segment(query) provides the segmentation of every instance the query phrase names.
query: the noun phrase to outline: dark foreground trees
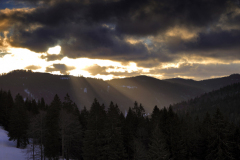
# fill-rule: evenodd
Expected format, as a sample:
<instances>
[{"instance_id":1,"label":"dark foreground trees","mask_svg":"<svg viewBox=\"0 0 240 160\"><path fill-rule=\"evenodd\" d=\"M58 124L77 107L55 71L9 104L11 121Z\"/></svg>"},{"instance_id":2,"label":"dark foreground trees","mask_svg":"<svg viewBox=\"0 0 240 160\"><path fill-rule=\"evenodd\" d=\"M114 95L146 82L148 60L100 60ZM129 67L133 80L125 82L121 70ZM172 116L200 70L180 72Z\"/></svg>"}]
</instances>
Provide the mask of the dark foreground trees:
<instances>
[{"instance_id":1,"label":"dark foreground trees","mask_svg":"<svg viewBox=\"0 0 240 160\"><path fill-rule=\"evenodd\" d=\"M240 130L238 124L232 123L218 110L213 115L207 114L203 120L186 113L180 116L173 112L172 107L160 109L155 105L152 115L148 116L145 113L144 107L136 102L129 109L126 117L122 114L117 105L112 102L107 108L95 99L89 111L85 107L80 112L76 105L67 94L63 101L56 95L49 106L45 104L44 99L38 101L32 100L24 100L22 96L18 94L13 101L10 92L0 91L0 122L9 132L9 140L15 140L18 148L23 148L27 146L28 159L57 159L64 158L68 160L73 159L99 160L101 159L116 160L129 159L139 160L143 159L154 160L160 160L171 159L176 160L181 159L239 159L240 147ZM5 97L11 102L6 103Z\"/></svg>"}]
</instances>

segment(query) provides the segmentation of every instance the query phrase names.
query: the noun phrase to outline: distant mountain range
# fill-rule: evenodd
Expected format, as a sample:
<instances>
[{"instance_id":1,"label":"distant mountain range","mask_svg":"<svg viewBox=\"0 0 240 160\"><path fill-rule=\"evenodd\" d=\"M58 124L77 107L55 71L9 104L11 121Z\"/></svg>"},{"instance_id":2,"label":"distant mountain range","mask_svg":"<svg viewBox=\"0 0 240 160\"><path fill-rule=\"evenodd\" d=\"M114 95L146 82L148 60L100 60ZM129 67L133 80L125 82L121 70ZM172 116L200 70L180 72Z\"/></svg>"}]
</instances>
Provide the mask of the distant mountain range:
<instances>
[{"instance_id":1,"label":"distant mountain range","mask_svg":"<svg viewBox=\"0 0 240 160\"><path fill-rule=\"evenodd\" d=\"M35 99L40 99L42 96L48 104L52 101L55 94L58 94L61 99L68 93L73 101L78 105L79 109L82 109L84 105L89 109L95 97L100 103L104 103L107 108L111 101L117 103L121 110L124 111L133 106L134 101L142 103L147 113L151 113L153 108L156 104L160 108L182 101L190 99L203 94L223 87L231 84L240 82L240 74L233 74L226 77L197 81L186 79L173 78L173 79L160 80L152 77L142 76L120 79L116 79L105 81L98 79L79 77L58 75L54 75L47 73L35 73L30 71L16 70L4 75L0 76L0 87L4 90L10 90L14 97L19 92L24 98Z\"/></svg>"}]
</instances>

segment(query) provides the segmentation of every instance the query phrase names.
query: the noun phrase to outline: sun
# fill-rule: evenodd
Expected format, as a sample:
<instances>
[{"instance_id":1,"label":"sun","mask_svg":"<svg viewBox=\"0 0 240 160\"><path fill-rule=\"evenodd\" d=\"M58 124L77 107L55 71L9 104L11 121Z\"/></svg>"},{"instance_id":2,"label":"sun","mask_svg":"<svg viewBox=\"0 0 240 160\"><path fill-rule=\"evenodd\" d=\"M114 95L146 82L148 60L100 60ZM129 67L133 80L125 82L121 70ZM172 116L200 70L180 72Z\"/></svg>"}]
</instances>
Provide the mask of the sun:
<instances>
[{"instance_id":1,"label":"sun","mask_svg":"<svg viewBox=\"0 0 240 160\"><path fill-rule=\"evenodd\" d=\"M61 46L58 45L58 46L53 47L48 49L47 53L49 54L53 54L52 55L54 54L56 55L60 54L61 50Z\"/></svg>"}]
</instances>

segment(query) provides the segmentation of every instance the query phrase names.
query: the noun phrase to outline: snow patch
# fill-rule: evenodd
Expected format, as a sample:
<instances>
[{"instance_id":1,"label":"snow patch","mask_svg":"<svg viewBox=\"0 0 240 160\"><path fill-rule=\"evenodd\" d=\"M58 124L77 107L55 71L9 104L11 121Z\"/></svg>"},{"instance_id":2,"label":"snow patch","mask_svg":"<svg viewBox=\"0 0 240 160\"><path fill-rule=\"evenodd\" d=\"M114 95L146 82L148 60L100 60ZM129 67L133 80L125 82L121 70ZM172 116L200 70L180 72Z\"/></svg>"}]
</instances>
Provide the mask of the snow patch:
<instances>
[{"instance_id":1,"label":"snow patch","mask_svg":"<svg viewBox=\"0 0 240 160\"><path fill-rule=\"evenodd\" d=\"M28 97L30 97L34 99L34 95L27 89L25 89L24 92L28 94Z\"/></svg>"},{"instance_id":2,"label":"snow patch","mask_svg":"<svg viewBox=\"0 0 240 160\"><path fill-rule=\"evenodd\" d=\"M16 148L16 142L14 141L10 141L8 140L7 131L3 130L1 126L0 129L0 160L24 160L26 159L25 154L25 149L22 149Z\"/></svg>"},{"instance_id":3,"label":"snow patch","mask_svg":"<svg viewBox=\"0 0 240 160\"><path fill-rule=\"evenodd\" d=\"M122 85L122 87L124 87L125 89L125 87L129 89L133 89L138 87L134 86L128 86Z\"/></svg>"},{"instance_id":4,"label":"snow patch","mask_svg":"<svg viewBox=\"0 0 240 160\"><path fill-rule=\"evenodd\" d=\"M124 117L125 116L126 119L128 113L125 109Z\"/></svg>"},{"instance_id":5,"label":"snow patch","mask_svg":"<svg viewBox=\"0 0 240 160\"><path fill-rule=\"evenodd\" d=\"M146 113L142 116L145 117L146 117L150 115L150 113L147 113L146 115Z\"/></svg>"},{"instance_id":6,"label":"snow patch","mask_svg":"<svg viewBox=\"0 0 240 160\"><path fill-rule=\"evenodd\" d=\"M60 79L70 79L70 77L60 77Z\"/></svg>"}]
</instances>

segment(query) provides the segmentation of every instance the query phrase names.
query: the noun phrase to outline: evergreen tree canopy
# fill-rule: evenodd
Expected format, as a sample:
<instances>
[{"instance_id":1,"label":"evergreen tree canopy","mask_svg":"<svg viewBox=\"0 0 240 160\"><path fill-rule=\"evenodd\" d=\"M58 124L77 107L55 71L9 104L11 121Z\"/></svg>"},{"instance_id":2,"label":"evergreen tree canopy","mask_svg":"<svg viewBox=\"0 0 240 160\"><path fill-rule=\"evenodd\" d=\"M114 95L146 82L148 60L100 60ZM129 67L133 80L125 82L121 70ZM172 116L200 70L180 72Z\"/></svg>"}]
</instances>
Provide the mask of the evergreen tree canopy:
<instances>
[{"instance_id":1,"label":"evergreen tree canopy","mask_svg":"<svg viewBox=\"0 0 240 160\"><path fill-rule=\"evenodd\" d=\"M12 110L11 111L10 122L9 126L9 130L8 137L9 135L9 140L17 140L17 148L23 147L27 147L26 146L28 142L28 138L27 133L29 122L27 111L25 106L23 98L21 95L17 94L14 102L14 106Z\"/></svg>"}]
</instances>

